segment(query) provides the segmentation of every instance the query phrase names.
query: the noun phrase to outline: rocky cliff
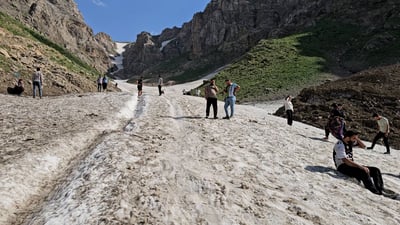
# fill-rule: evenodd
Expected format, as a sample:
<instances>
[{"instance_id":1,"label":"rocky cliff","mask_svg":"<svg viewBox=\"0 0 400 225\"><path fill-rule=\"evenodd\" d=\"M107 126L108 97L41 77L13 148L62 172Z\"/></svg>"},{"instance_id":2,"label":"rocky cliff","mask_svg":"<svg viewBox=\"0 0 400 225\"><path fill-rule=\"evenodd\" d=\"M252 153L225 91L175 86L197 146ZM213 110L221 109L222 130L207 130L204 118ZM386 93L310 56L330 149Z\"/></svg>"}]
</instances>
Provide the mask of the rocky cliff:
<instances>
[{"instance_id":1,"label":"rocky cliff","mask_svg":"<svg viewBox=\"0 0 400 225\"><path fill-rule=\"evenodd\" d=\"M126 50L124 57L124 69L119 76L124 77L143 75L150 77L159 75L172 76L182 75L187 70L202 72L208 71L230 62L241 55L255 45L260 39L284 36L314 25L319 20L327 17L339 20L345 23L356 24L371 30L382 30L396 26L399 16L400 9L399 2L394 0L363 0L359 1L351 0L320 0L314 1L298 0L212 0L203 12L197 13L190 22L183 24L181 28L166 29L159 35L153 36L145 32L138 35L136 43Z\"/></svg>"},{"instance_id":2,"label":"rocky cliff","mask_svg":"<svg viewBox=\"0 0 400 225\"><path fill-rule=\"evenodd\" d=\"M104 34L94 35L92 29L86 25L82 16L73 0L2 0L0 3L0 11L13 17L37 31L44 36L76 55L84 61L98 70L104 72L110 67L110 60L108 56L113 50L111 38Z\"/></svg>"}]
</instances>

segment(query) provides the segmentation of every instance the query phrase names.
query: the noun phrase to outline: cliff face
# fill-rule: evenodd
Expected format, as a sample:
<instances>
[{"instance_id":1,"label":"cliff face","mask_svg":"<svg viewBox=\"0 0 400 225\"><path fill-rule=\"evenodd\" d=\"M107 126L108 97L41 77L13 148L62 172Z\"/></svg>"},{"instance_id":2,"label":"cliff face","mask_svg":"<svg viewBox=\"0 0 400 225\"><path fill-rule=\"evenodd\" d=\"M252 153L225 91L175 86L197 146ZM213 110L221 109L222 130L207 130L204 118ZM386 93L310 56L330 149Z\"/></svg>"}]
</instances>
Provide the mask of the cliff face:
<instances>
[{"instance_id":1,"label":"cliff face","mask_svg":"<svg viewBox=\"0 0 400 225\"><path fill-rule=\"evenodd\" d=\"M79 57L87 63L100 71L105 72L110 65L110 61L108 54L113 52L106 52L112 50L109 46L113 45L111 38L101 38L95 37L91 28L86 25L82 16L73 0L2 0L0 3L0 10L36 30L52 41L65 48Z\"/></svg>"},{"instance_id":2,"label":"cliff face","mask_svg":"<svg viewBox=\"0 0 400 225\"><path fill-rule=\"evenodd\" d=\"M138 35L137 42L126 51L124 57L124 70L120 76L127 77L134 75L142 75L159 74L168 76L179 75L182 71L195 68L218 67L241 55L255 45L261 39L273 37L279 37L299 31L314 24L321 18L330 17L348 23L365 26L372 30L384 29L395 24L389 24L388 21L393 21L393 18L399 18L400 5L396 0L379 0L345 1L321 0L317 1L295 0L212 0L203 12L195 14L190 22L183 24L182 28L165 29L159 36L152 36L145 32ZM171 60L175 61L172 69L162 65Z\"/></svg>"}]
</instances>

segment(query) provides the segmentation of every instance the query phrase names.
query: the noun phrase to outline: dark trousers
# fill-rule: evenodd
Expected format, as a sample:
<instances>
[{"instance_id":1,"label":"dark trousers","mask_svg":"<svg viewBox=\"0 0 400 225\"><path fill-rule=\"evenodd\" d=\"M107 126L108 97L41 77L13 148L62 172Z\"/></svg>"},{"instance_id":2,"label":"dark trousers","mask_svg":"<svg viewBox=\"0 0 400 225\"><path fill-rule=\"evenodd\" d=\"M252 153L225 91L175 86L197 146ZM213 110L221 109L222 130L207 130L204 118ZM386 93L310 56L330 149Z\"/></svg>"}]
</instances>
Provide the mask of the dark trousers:
<instances>
[{"instance_id":1,"label":"dark trousers","mask_svg":"<svg viewBox=\"0 0 400 225\"><path fill-rule=\"evenodd\" d=\"M214 118L218 117L217 116L217 98L207 98L206 107L206 115L208 118L210 111L211 104L213 107Z\"/></svg>"},{"instance_id":2,"label":"dark trousers","mask_svg":"<svg viewBox=\"0 0 400 225\"><path fill-rule=\"evenodd\" d=\"M389 144L388 140L388 137L384 134L386 133L380 132L375 136L375 138L373 140L371 147L372 148L374 147L376 143L379 139L383 138L384 143L386 147L386 150L389 154L390 150Z\"/></svg>"},{"instance_id":3,"label":"dark trousers","mask_svg":"<svg viewBox=\"0 0 400 225\"><path fill-rule=\"evenodd\" d=\"M367 174L364 170L357 167L352 167L345 164L343 164L338 167L338 171L339 171L344 174L357 179L357 180L362 181L365 187L366 188L372 192L376 194L382 194L382 192L384 188L383 181L381 173L379 169L375 167L367 167L369 170L370 174Z\"/></svg>"},{"instance_id":4,"label":"dark trousers","mask_svg":"<svg viewBox=\"0 0 400 225\"><path fill-rule=\"evenodd\" d=\"M288 125L292 125L293 121L293 111L291 110L286 110L287 118L287 123Z\"/></svg>"},{"instance_id":5,"label":"dark trousers","mask_svg":"<svg viewBox=\"0 0 400 225\"><path fill-rule=\"evenodd\" d=\"M160 85L158 85L159 94L161 97L162 91L161 89L163 87Z\"/></svg>"},{"instance_id":6,"label":"dark trousers","mask_svg":"<svg viewBox=\"0 0 400 225\"><path fill-rule=\"evenodd\" d=\"M41 82L37 81L33 81L33 96L35 99L36 95L36 88L40 89L39 90L39 96L41 99L42 95L42 89Z\"/></svg>"}]
</instances>

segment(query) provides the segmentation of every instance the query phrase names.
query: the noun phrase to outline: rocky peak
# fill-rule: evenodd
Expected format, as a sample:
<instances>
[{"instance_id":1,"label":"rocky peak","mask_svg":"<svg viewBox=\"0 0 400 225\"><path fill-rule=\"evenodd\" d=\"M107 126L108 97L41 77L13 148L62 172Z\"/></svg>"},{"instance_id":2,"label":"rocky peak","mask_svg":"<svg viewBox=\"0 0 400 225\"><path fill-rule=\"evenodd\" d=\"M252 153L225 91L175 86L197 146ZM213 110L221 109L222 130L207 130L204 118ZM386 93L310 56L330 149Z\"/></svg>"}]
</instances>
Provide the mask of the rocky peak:
<instances>
[{"instance_id":1,"label":"rocky peak","mask_svg":"<svg viewBox=\"0 0 400 225\"><path fill-rule=\"evenodd\" d=\"M99 32L94 36L96 41L104 48L107 53L112 54L116 54L116 45L113 41L110 35L107 34L103 32Z\"/></svg>"},{"instance_id":2,"label":"rocky peak","mask_svg":"<svg viewBox=\"0 0 400 225\"><path fill-rule=\"evenodd\" d=\"M5 13L28 25L40 33L54 42L80 57L85 62L101 71L105 71L110 65L110 61L108 55L109 46L111 46L110 39L100 44L96 39L91 28L87 26L76 4L73 0L2 0L0 3L0 10Z\"/></svg>"}]
</instances>

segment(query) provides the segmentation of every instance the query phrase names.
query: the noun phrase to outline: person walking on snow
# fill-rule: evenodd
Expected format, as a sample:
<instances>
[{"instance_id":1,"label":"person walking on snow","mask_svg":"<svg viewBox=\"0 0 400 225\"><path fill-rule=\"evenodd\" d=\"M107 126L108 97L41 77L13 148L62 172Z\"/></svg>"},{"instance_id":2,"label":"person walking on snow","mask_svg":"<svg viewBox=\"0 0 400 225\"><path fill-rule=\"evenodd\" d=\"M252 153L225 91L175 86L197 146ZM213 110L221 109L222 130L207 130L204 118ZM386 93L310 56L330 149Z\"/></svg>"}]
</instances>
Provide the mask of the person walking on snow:
<instances>
[{"instance_id":1,"label":"person walking on snow","mask_svg":"<svg viewBox=\"0 0 400 225\"><path fill-rule=\"evenodd\" d=\"M236 92L240 90L240 86L235 83L232 83L232 81L228 79L224 81L225 82L227 86L225 87L224 91L227 95L225 99L224 109L226 114L226 116L222 118L225 119L230 119L234 114L234 108L236 100ZM228 107L230 107L231 114L229 116L228 111Z\"/></svg>"},{"instance_id":2,"label":"person walking on snow","mask_svg":"<svg viewBox=\"0 0 400 225\"><path fill-rule=\"evenodd\" d=\"M141 96L142 94L143 81L143 77L141 76L139 80L137 82L138 96Z\"/></svg>"},{"instance_id":3,"label":"person walking on snow","mask_svg":"<svg viewBox=\"0 0 400 225\"><path fill-rule=\"evenodd\" d=\"M390 154L390 149L389 144L388 137L390 130L389 122L388 119L376 113L375 112L372 116L374 120L376 120L378 128L378 132L373 140L372 145L366 149L373 149L376 143L379 139L383 138L384 143L386 148L386 152L383 154Z\"/></svg>"},{"instance_id":4,"label":"person walking on snow","mask_svg":"<svg viewBox=\"0 0 400 225\"><path fill-rule=\"evenodd\" d=\"M158 83L159 96L163 95L162 94L162 92L163 78L160 76L159 76Z\"/></svg>"},{"instance_id":5,"label":"person walking on snow","mask_svg":"<svg viewBox=\"0 0 400 225\"><path fill-rule=\"evenodd\" d=\"M291 126L293 122L293 111L294 113L293 105L291 101L292 99L292 95L291 97L290 95L285 98L284 108L285 106L285 111L287 115L287 124Z\"/></svg>"},{"instance_id":6,"label":"person walking on snow","mask_svg":"<svg viewBox=\"0 0 400 225\"><path fill-rule=\"evenodd\" d=\"M213 108L214 119L217 119L217 110L218 104L217 99L217 95L219 90L215 83L215 79L211 79L210 82L210 84L205 87L206 108L206 118L208 118L210 113L210 108L212 104Z\"/></svg>"}]
</instances>

